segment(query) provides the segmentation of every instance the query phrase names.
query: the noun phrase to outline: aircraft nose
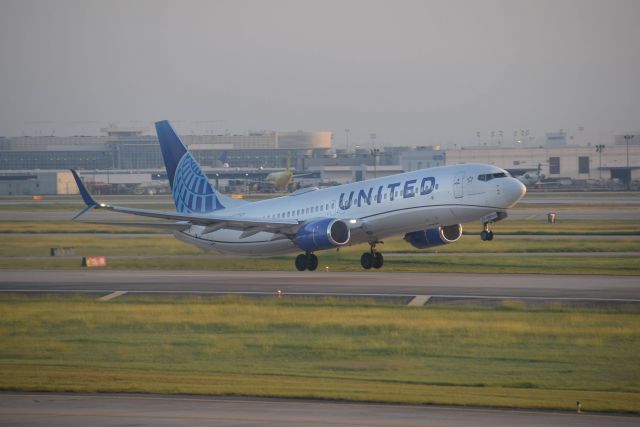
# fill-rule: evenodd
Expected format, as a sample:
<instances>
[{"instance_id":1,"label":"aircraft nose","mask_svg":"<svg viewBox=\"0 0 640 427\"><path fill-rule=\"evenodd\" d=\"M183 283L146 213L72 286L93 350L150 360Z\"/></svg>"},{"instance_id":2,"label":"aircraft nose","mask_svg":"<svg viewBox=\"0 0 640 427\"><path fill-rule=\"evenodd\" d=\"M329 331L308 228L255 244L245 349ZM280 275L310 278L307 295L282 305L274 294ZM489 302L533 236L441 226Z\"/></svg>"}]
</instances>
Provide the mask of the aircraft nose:
<instances>
[{"instance_id":1,"label":"aircraft nose","mask_svg":"<svg viewBox=\"0 0 640 427\"><path fill-rule=\"evenodd\" d=\"M509 178L509 180L504 187L504 193L505 199L509 206L510 207L517 203L517 202L523 198L526 193L526 186L521 182L517 179L513 178Z\"/></svg>"}]
</instances>

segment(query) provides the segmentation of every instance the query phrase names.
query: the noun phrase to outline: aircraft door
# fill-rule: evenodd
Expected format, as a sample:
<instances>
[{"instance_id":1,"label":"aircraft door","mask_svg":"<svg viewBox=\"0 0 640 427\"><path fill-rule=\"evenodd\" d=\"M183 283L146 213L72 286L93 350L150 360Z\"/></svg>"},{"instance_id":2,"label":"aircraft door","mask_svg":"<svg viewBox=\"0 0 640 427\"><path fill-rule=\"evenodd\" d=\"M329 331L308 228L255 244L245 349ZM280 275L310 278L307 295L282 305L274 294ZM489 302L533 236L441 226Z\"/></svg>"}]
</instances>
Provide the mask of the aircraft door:
<instances>
[{"instance_id":1,"label":"aircraft door","mask_svg":"<svg viewBox=\"0 0 640 427\"><path fill-rule=\"evenodd\" d=\"M464 180L464 173L458 173L454 178L453 189L454 197L457 198L462 198L464 194L464 188L463 190Z\"/></svg>"}]
</instances>

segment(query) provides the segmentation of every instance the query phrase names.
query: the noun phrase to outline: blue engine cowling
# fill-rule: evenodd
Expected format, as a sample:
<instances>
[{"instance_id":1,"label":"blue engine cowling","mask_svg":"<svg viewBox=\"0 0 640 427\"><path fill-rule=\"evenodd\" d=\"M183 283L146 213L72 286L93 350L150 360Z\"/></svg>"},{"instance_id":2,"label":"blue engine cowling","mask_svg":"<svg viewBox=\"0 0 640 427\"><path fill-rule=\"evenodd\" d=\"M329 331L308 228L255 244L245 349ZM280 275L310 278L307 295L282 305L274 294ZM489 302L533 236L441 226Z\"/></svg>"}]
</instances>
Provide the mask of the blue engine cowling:
<instances>
[{"instance_id":1,"label":"blue engine cowling","mask_svg":"<svg viewBox=\"0 0 640 427\"><path fill-rule=\"evenodd\" d=\"M304 224L298 231L295 238L295 243L298 247L307 252L312 252L318 250L328 249L344 245L348 243L350 238L350 230L348 224L341 220L329 218L319 220Z\"/></svg>"},{"instance_id":2,"label":"blue engine cowling","mask_svg":"<svg viewBox=\"0 0 640 427\"><path fill-rule=\"evenodd\" d=\"M452 243L460 239L462 232L462 228L461 224L453 224L455 225L442 226L425 230L408 233L403 238L413 246L419 249L423 249L436 246Z\"/></svg>"}]
</instances>

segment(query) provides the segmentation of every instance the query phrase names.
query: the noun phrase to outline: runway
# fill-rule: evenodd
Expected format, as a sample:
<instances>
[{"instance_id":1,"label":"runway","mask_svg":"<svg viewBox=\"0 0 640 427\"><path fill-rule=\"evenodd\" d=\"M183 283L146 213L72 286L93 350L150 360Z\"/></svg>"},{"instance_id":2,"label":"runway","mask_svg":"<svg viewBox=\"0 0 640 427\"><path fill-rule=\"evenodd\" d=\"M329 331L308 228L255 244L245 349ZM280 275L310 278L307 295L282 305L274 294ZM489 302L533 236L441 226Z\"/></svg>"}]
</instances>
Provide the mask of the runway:
<instances>
[{"instance_id":1,"label":"runway","mask_svg":"<svg viewBox=\"0 0 640 427\"><path fill-rule=\"evenodd\" d=\"M512 426L516 425L539 426L637 426L640 418L632 416L582 414L561 412L504 410L465 408L342 403L269 399L227 398L199 396L175 396L110 394L90 395L84 394L6 393L0 395L0 424L16 426L77 426L94 425L109 426L124 425L147 426L172 426L179 425L202 426L260 426L269 427L310 425L315 426L440 426Z\"/></svg>"},{"instance_id":2,"label":"runway","mask_svg":"<svg viewBox=\"0 0 640 427\"><path fill-rule=\"evenodd\" d=\"M225 271L200 271L58 270L4 270L0 276L0 292L83 294L107 295L117 291L132 294L175 295L208 295L231 294L254 295L275 295L279 289L284 295L315 296L412 298L417 295L426 295L436 299L518 299L626 303L640 303L640 279L631 276L548 275L512 274L472 274L355 272Z\"/></svg>"}]
</instances>

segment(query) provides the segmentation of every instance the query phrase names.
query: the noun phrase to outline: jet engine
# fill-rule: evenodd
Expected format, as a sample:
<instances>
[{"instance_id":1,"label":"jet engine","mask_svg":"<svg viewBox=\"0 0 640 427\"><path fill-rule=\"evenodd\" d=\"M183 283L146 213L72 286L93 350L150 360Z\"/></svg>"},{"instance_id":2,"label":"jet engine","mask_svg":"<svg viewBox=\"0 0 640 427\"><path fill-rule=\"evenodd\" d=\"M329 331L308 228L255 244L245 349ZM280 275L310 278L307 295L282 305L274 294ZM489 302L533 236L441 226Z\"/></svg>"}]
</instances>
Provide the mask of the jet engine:
<instances>
[{"instance_id":1,"label":"jet engine","mask_svg":"<svg viewBox=\"0 0 640 427\"><path fill-rule=\"evenodd\" d=\"M307 252L312 252L318 250L328 249L344 245L348 243L350 238L350 230L348 224L341 220L329 218L315 221L304 224L297 232L295 238L295 243L298 247Z\"/></svg>"},{"instance_id":2,"label":"jet engine","mask_svg":"<svg viewBox=\"0 0 640 427\"><path fill-rule=\"evenodd\" d=\"M460 239L462 232L462 224L453 224L455 225L441 226L420 231L417 231L405 234L404 239L413 246L419 249L423 249L436 246L452 243Z\"/></svg>"}]
</instances>

